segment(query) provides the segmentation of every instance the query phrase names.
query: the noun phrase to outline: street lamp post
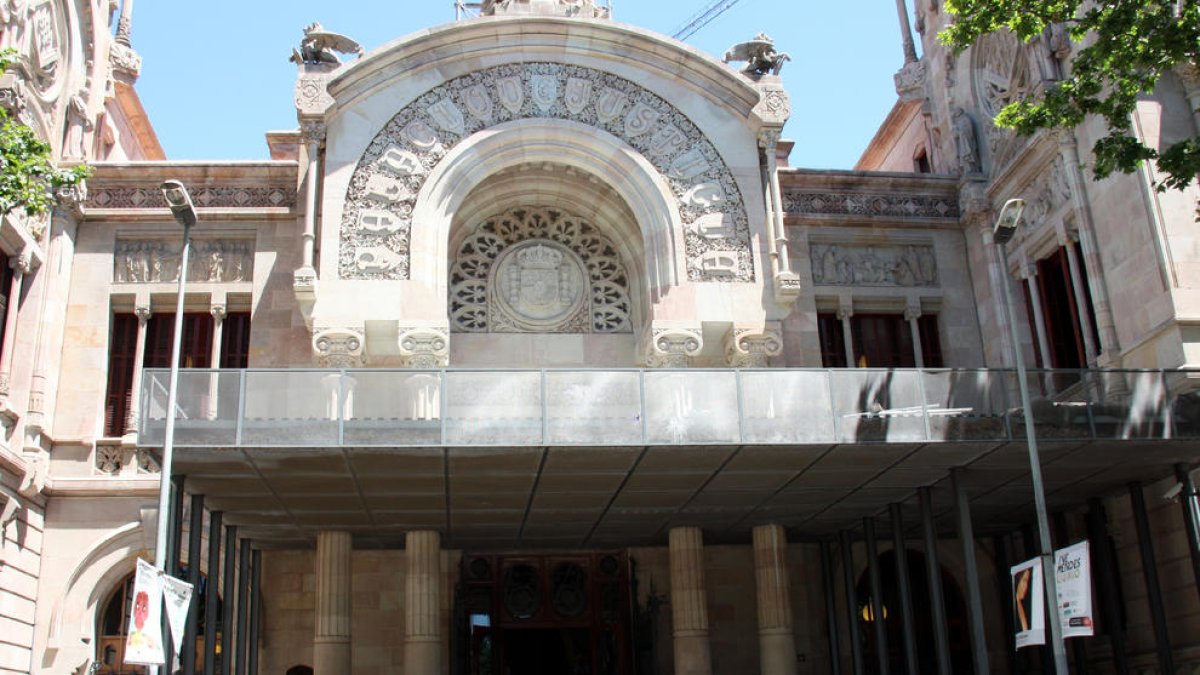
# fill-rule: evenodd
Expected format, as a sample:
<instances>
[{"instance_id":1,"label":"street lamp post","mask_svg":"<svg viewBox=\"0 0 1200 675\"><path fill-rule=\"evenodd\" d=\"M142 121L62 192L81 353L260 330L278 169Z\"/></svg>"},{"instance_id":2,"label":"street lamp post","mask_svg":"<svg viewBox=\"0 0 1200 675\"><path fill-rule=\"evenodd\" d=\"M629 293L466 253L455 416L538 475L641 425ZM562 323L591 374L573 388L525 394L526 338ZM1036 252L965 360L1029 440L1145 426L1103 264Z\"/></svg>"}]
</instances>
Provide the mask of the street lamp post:
<instances>
[{"instance_id":1,"label":"street lamp post","mask_svg":"<svg viewBox=\"0 0 1200 675\"><path fill-rule=\"evenodd\" d=\"M174 218L183 228L183 239L179 265L177 296L168 390L167 410L163 450L161 461L158 512L154 562L156 568L165 572L167 533L170 519L169 508L170 483L172 470L179 369L182 336L186 281L190 248L190 228L197 223L197 216L186 187L178 180L169 180L162 183L160 187ZM157 675L157 666L150 666L150 675Z\"/></svg>"},{"instance_id":2,"label":"street lamp post","mask_svg":"<svg viewBox=\"0 0 1200 675\"><path fill-rule=\"evenodd\" d=\"M1014 353L1023 415L1039 535L1040 553L1048 612L1048 626L1056 673L1060 675L1068 675L1068 666L1059 614L1055 568L1039 454L1024 361L1020 345L1007 274L1001 284L1004 303L1005 321L1008 325ZM993 231L994 241L999 245L1002 263L1007 264L1006 244L1012 239L1020 222L1025 203L1023 199L1009 199L1002 208Z\"/></svg>"}]
</instances>

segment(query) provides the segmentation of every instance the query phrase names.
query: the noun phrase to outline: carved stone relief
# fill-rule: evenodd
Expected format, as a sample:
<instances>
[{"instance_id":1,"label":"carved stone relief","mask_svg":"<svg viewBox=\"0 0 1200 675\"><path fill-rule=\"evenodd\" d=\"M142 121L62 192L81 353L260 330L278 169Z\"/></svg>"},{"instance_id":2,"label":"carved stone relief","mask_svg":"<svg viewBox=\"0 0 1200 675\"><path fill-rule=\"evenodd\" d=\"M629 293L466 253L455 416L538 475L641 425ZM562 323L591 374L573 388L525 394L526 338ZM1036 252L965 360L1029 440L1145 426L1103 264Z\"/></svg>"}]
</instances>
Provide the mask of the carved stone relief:
<instances>
[{"instance_id":1,"label":"carved stone relief","mask_svg":"<svg viewBox=\"0 0 1200 675\"><path fill-rule=\"evenodd\" d=\"M192 191L193 200L197 208L293 208L296 204L296 190L277 187L235 187L213 186L200 188ZM119 209L163 209L163 200L159 188L123 187L106 187L90 191L85 204L88 208Z\"/></svg>"},{"instance_id":2,"label":"carved stone relief","mask_svg":"<svg viewBox=\"0 0 1200 675\"><path fill-rule=\"evenodd\" d=\"M938 273L934 251L932 245L872 246L829 244L812 244L811 249L812 272L815 285L836 286L922 286L931 287L939 285Z\"/></svg>"},{"instance_id":3,"label":"carved stone relief","mask_svg":"<svg viewBox=\"0 0 1200 675\"><path fill-rule=\"evenodd\" d=\"M836 193L798 190L790 190L783 193L784 211L791 216L820 215L853 215L886 218L958 219L959 214L959 203L952 197L932 195L876 194L858 192L852 193Z\"/></svg>"},{"instance_id":4,"label":"carved stone relief","mask_svg":"<svg viewBox=\"0 0 1200 675\"><path fill-rule=\"evenodd\" d=\"M115 283L168 283L178 281L181 243L157 239L118 239L115 246L113 279ZM249 239L193 241L189 257L187 280L191 282L235 283L252 281L253 274L254 241Z\"/></svg>"},{"instance_id":5,"label":"carved stone relief","mask_svg":"<svg viewBox=\"0 0 1200 675\"><path fill-rule=\"evenodd\" d=\"M1030 228L1035 228L1043 224L1061 205L1070 201L1072 193L1069 180L1061 157L1055 157L1052 163L1026 188L1022 191L1027 201L1024 217Z\"/></svg>"},{"instance_id":6,"label":"carved stone relief","mask_svg":"<svg viewBox=\"0 0 1200 675\"><path fill-rule=\"evenodd\" d=\"M975 93L980 108L985 114L985 134L991 160L991 168L993 175L1004 167L1027 141L1024 137L1019 137L1012 130L997 128L992 121L1002 108L1027 93L1031 85L1031 69L1024 45L1011 33L999 32L983 36L973 48L973 69Z\"/></svg>"},{"instance_id":7,"label":"carved stone relief","mask_svg":"<svg viewBox=\"0 0 1200 675\"><path fill-rule=\"evenodd\" d=\"M614 244L587 221L556 209L517 209L485 220L460 244L451 268L450 313L452 330L466 332L629 333L632 308L628 290L628 276Z\"/></svg>"},{"instance_id":8,"label":"carved stone relief","mask_svg":"<svg viewBox=\"0 0 1200 675\"><path fill-rule=\"evenodd\" d=\"M490 68L453 79L425 93L396 114L374 138L359 161L348 188L340 235L339 276L345 279L409 279L410 221L414 202L430 170L461 140L489 126L520 119L545 118L569 120L591 125L612 134L634 147L660 172L676 197L685 229L688 277L692 281L754 281L748 215L733 175L712 144L685 115L662 98L625 78L588 68L550 63L530 63ZM728 226L720 230L693 227L695 221L721 213ZM384 231L363 226L366 212L377 223L382 214L390 214L392 224ZM370 250L373 264L364 268L360 263L360 250ZM722 266L711 265L712 257L721 257ZM382 248L394 255L389 258L378 254Z\"/></svg>"}]
</instances>

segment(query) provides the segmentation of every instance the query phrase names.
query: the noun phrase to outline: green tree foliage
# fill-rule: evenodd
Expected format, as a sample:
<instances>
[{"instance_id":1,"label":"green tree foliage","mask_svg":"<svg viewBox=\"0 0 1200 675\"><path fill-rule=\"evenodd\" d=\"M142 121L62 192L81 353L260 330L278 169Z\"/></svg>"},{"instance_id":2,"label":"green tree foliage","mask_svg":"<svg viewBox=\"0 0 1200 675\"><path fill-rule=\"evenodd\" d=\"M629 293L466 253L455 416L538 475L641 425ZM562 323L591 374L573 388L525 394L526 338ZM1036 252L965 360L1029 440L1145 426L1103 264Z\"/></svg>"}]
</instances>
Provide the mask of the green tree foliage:
<instances>
[{"instance_id":1,"label":"green tree foliage","mask_svg":"<svg viewBox=\"0 0 1200 675\"><path fill-rule=\"evenodd\" d=\"M1200 138L1193 136L1162 148L1144 146L1132 133L1131 118L1140 94L1153 91L1165 73L1176 67L1195 68L1200 64L1200 0L946 0L946 8L957 20L939 34L939 39L960 53L985 34L1007 29L1026 42L1042 34L1055 24L1062 24L1073 42L1085 45L1073 52L1068 77L1047 87L1042 93L1009 103L996 117L996 124L1029 135L1042 128L1072 128L1091 115L1103 116L1109 132L1093 144L1095 178L1104 178L1114 171L1133 172L1143 161L1153 159L1166 176L1158 188L1185 188L1200 172Z\"/></svg>"},{"instance_id":2,"label":"green tree foliage","mask_svg":"<svg viewBox=\"0 0 1200 675\"><path fill-rule=\"evenodd\" d=\"M53 163L50 145L39 139L32 129L16 120L4 109L0 107L0 216L19 209L31 216L46 213L55 205L54 192L59 188L77 186L91 173L85 164L61 169ZM15 58L15 51L0 52L0 75Z\"/></svg>"}]
</instances>

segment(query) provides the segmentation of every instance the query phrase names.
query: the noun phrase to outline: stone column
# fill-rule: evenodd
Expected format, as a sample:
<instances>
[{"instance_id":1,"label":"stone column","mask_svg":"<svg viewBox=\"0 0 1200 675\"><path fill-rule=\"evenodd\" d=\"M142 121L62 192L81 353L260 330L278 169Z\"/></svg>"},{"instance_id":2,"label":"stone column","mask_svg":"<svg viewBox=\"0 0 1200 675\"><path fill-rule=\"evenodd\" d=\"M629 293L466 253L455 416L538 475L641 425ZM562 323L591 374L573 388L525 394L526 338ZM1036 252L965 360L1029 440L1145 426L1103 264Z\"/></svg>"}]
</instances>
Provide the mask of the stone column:
<instances>
[{"instance_id":1,"label":"stone column","mask_svg":"<svg viewBox=\"0 0 1200 675\"><path fill-rule=\"evenodd\" d=\"M316 568L316 607L313 663L315 675L344 675L351 672L351 537L348 532L324 531L318 534Z\"/></svg>"},{"instance_id":2,"label":"stone column","mask_svg":"<svg viewBox=\"0 0 1200 675\"><path fill-rule=\"evenodd\" d=\"M789 581L786 553L787 542L784 527L777 525L764 525L753 528L753 532L761 670L762 675L795 675L797 671Z\"/></svg>"},{"instance_id":3,"label":"stone column","mask_svg":"<svg viewBox=\"0 0 1200 675\"><path fill-rule=\"evenodd\" d=\"M210 313L213 318L213 327L212 342L210 352L210 369L216 369L220 368L222 350L223 334L223 323L227 313L225 304L213 304L210 308ZM219 407L219 393L220 375L215 372L210 375L209 382L208 405L207 415L209 420L214 420L218 417Z\"/></svg>"},{"instance_id":4,"label":"stone column","mask_svg":"<svg viewBox=\"0 0 1200 675\"><path fill-rule=\"evenodd\" d=\"M146 303L135 305L134 312L138 321L133 370L133 376L130 393L130 401L127 413L125 431L127 435L136 433L138 429L142 382L142 373L144 364L145 342L148 321L152 314L148 299Z\"/></svg>"},{"instance_id":5,"label":"stone column","mask_svg":"<svg viewBox=\"0 0 1200 675\"><path fill-rule=\"evenodd\" d=\"M855 361L854 354L852 327L851 319L854 313L852 305L845 303L840 305L837 311L837 318L842 322L846 367L853 368L857 365Z\"/></svg>"},{"instance_id":6,"label":"stone column","mask_svg":"<svg viewBox=\"0 0 1200 675\"><path fill-rule=\"evenodd\" d=\"M115 38L117 43L127 47L131 45L131 24L134 0L124 0L121 4L117 32Z\"/></svg>"},{"instance_id":7,"label":"stone column","mask_svg":"<svg viewBox=\"0 0 1200 675\"><path fill-rule=\"evenodd\" d=\"M1050 368L1050 351L1040 291L1036 278L1037 274L1036 264L1031 264L1022 267L1021 274L1025 281L1030 302L1030 307L1034 320L1035 337L1042 357L1042 363L1037 365L1046 368Z\"/></svg>"},{"instance_id":8,"label":"stone column","mask_svg":"<svg viewBox=\"0 0 1200 675\"><path fill-rule=\"evenodd\" d=\"M706 591L704 577L702 531L696 527L677 527L669 531L670 576L675 675L711 675L711 657L709 648Z\"/></svg>"},{"instance_id":9,"label":"stone column","mask_svg":"<svg viewBox=\"0 0 1200 675\"><path fill-rule=\"evenodd\" d=\"M1089 319L1088 306L1089 296L1083 284L1083 274L1080 269L1080 263L1074 247L1075 240L1070 233L1064 233L1059 243L1066 250L1069 272L1076 304L1076 314L1080 327L1085 349L1086 367L1095 364L1098 354Z\"/></svg>"},{"instance_id":10,"label":"stone column","mask_svg":"<svg viewBox=\"0 0 1200 675\"><path fill-rule=\"evenodd\" d=\"M914 354L914 362L917 368L925 368L922 339L919 323L919 320L922 315L922 311L919 305L914 306L910 305L905 309L904 316L905 320L909 323L913 350Z\"/></svg>"},{"instance_id":11,"label":"stone column","mask_svg":"<svg viewBox=\"0 0 1200 675\"><path fill-rule=\"evenodd\" d=\"M4 342L0 349L0 395L6 398L10 392L11 371L14 351L16 347L17 327L19 314L21 289L24 275L31 270L31 256L25 252L11 259L10 264L13 270L13 275L7 299L5 323Z\"/></svg>"},{"instance_id":12,"label":"stone column","mask_svg":"<svg viewBox=\"0 0 1200 675\"><path fill-rule=\"evenodd\" d=\"M442 675L441 610L441 551L439 534L435 531L413 531L406 535L405 631L404 668L405 675Z\"/></svg>"}]
</instances>

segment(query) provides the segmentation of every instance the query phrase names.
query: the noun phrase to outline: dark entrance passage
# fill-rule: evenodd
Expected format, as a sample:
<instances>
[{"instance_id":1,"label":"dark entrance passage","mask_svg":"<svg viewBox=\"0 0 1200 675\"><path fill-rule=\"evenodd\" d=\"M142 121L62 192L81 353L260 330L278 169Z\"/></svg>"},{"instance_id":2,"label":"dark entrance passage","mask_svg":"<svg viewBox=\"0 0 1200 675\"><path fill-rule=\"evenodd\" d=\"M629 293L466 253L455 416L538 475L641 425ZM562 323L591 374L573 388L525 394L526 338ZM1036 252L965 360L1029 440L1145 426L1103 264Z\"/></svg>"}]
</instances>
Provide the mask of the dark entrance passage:
<instances>
[{"instance_id":1,"label":"dark entrance passage","mask_svg":"<svg viewBox=\"0 0 1200 675\"><path fill-rule=\"evenodd\" d=\"M624 553L476 555L464 555L455 605L454 675L623 675L633 671L628 639L630 608L628 561Z\"/></svg>"}]
</instances>

